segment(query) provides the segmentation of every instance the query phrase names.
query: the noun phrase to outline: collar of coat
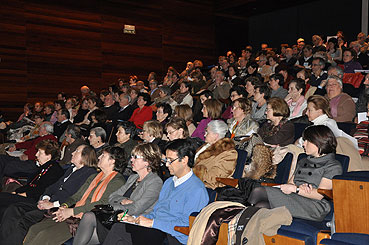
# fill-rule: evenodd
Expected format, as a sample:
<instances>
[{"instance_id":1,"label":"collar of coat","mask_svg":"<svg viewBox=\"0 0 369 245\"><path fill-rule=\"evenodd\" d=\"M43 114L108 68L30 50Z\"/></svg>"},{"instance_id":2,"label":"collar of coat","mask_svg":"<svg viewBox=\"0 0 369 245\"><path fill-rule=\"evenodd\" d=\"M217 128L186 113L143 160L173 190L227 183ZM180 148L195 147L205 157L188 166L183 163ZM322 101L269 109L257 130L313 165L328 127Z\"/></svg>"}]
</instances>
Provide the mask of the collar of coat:
<instances>
[{"instance_id":1,"label":"collar of coat","mask_svg":"<svg viewBox=\"0 0 369 245\"><path fill-rule=\"evenodd\" d=\"M233 150L235 150L235 144L233 140L229 138L224 138L219 140L210 146L203 152L199 155L196 161L197 162L199 162L205 159L207 159L211 157L212 156L216 156L226 151Z\"/></svg>"}]
</instances>

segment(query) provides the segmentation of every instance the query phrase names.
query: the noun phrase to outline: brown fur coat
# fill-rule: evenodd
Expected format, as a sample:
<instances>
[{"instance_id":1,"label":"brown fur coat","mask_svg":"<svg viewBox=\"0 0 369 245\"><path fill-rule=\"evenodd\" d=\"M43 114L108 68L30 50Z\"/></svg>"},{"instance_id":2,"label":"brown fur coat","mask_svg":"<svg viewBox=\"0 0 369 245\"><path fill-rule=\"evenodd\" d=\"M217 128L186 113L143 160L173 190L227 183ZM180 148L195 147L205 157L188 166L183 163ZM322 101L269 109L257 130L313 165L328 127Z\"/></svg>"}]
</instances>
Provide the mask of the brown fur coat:
<instances>
[{"instance_id":1,"label":"brown fur coat","mask_svg":"<svg viewBox=\"0 0 369 245\"><path fill-rule=\"evenodd\" d=\"M200 178L204 183L206 187L213 189L217 187L224 186L217 182L215 177L229 178L233 173L235 169L236 164L238 155L235 149L235 145L232 139L224 138L219 140L210 146L203 152L197 157L193 171L196 176Z\"/></svg>"},{"instance_id":2,"label":"brown fur coat","mask_svg":"<svg viewBox=\"0 0 369 245\"><path fill-rule=\"evenodd\" d=\"M243 177L247 177L255 180L259 180L262 177L267 178L274 179L276 175L276 171L277 165L273 165L272 156L273 154L271 150L266 146L262 144L257 144L259 145L255 145L253 149L253 153L250 165L246 167L245 168Z\"/></svg>"}]
</instances>

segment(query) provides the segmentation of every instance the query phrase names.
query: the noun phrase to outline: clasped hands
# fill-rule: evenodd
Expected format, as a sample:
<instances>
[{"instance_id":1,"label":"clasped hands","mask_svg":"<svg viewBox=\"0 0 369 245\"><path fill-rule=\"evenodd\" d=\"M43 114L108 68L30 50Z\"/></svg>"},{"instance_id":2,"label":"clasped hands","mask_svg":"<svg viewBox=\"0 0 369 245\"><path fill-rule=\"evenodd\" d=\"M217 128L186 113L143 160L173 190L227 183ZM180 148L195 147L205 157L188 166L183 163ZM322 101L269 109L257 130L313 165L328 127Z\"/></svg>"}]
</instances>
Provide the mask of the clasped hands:
<instances>
[{"instance_id":1,"label":"clasped hands","mask_svg":"<svg viewBox=\"0 0 369 245\"><path fill-rule=\"evenodd\" d=\"M56 222L62 222L68 218L74 215L73 208L59 207L59 208L56 212L52 213L56 216L52 219Z\"/></svg>"},{"instance_id":2,"label":"clasped hands","mask_svg":"<svg viewBox=\"0 0 369 245\"><path fill-rule=\"evenodd\" d=\"M281 190L284 194L287 194L296 193L297 187L296 185L292 184L284 184L280 186ZM299 194L310 194L312 192L313 188L313 186L311 184L305 183L303 184L302 184L298 187L299 189Z\"/></svg>"},{"instance_id":3,"label":"clasped hands","mask_svg":"<svg viewBox=\"0 0 369 245\"><path fill-rule=\"evenodd\" d=\"M136 217L129 215L125 215L122 219L122 217L124 214L125 213L121 213L119 214L118 215L118 220L121 220L126 222L133 223L146 227L152 227L153 225L153 220L145 217L143 216Z\"/></svg>"}]
</instances>

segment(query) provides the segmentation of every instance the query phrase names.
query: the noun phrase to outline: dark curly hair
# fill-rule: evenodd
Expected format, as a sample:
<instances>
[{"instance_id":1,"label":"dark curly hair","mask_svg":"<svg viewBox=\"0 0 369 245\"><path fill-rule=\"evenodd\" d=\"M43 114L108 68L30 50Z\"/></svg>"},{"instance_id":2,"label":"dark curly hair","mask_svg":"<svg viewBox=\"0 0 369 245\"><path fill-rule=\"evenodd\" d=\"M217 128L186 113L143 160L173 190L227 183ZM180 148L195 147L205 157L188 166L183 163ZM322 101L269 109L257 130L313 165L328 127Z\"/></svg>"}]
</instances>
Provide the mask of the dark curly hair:
<instances>
[{"instance_id":1,"label":"dark curly hair","mask_svg":"<svg viewBox=\"0 0 369 245\"><path fill-rule=\"evenodd\" d=\"M108 153L111 159L115 160L114 165L114 170L118 172L123 173L125 169L127 166L127 159L126 154L123 148L115 146L111 147L112 146L109 146L105 148L102 151Z\"/></svg>"}]
</instances>

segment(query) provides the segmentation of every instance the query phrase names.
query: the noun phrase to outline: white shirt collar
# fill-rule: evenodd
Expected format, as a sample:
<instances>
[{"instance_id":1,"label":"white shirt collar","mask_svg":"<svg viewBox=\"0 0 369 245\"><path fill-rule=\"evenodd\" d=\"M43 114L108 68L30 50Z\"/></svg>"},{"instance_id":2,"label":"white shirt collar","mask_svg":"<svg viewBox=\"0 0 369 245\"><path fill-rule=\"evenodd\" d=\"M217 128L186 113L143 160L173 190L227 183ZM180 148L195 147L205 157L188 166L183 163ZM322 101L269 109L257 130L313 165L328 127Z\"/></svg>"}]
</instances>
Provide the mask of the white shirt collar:
<instances>
[{"instance_id":1,"label":"white shirt collar","mask_svg":"<svg viewBox=\"0 0 369 245\"><path fill-rule=\"evenodd\" d=\"M193 174L193 172L191 168L190 172L180 178L179 178L175 176L173 177L174 187L177 187L182 184L190 178Z\"/></svg>"},{"instance_id":2,"label":"white shirt collar","mask_svg":"<svg viewBox=\"0 0 369 245\"><path fill-rule=\"evenodd\" d=\"M322 122L325 122L328 118L329 117L325 114L322 115L316 118L312 121L314 125L320 125L324 123Z\"/></svg>"}]
</instances>

